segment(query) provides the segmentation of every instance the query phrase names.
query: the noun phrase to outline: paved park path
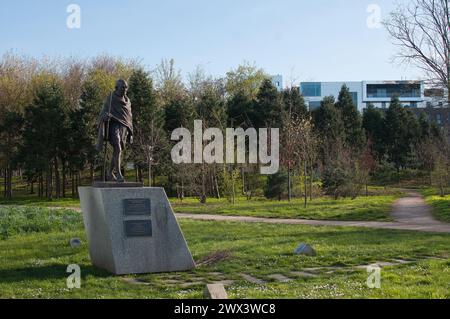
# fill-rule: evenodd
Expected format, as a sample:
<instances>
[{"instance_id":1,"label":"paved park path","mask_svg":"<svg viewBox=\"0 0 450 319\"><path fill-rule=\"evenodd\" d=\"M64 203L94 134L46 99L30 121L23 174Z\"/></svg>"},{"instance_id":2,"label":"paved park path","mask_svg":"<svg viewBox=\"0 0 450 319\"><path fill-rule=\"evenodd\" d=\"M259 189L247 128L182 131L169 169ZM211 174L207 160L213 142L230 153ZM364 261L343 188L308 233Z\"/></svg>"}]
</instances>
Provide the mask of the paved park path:
<instances>
[{"instance_id":1,"label":"paved park path","mask_svg":"<svg viewBox=\"0 0 450 319\"><path fill-rule=\"evenodd\" d=\"M450 224L441 222L434 219L431 214L430 208L425 202L422 196L416 192L409 190L404 190L405 196L397 200L392 207L391 215L395 222L357 221L335 221L315 220L293 219L277 219L252 217L236 216L211 215L201 214L176 214L177 218L182 219L208 220L213 221L224 221L247 222L277 224L304 225L323 226L338 226L361 227L380 229L388 229L407 230L442 233L450 233Z\"/></svg>"},{"instance_id":2,"label":"paved park path","mask_svg":"<svg viewBox=\"0 0 450 319\"><path fill-rule=\"evenodd\" d=\"M256 223L279 224L297 225L330 226L361 227L379 229L387 229L406 230L441 233L450 233L450 223L446 223L435 220L431 214L431 209L425 202L422 196L417 192L410 190L404 190L405 196L397 200L392 207L391 216L394 220L393 222L361 221L335 221L317 220L295 219L264 218L254 217L199 214L179 213L174 215L179 219L186 219L210 221L220 221L239 222ZM69 208L80 211L80 208Z\"/></svg>"}]
</instances>

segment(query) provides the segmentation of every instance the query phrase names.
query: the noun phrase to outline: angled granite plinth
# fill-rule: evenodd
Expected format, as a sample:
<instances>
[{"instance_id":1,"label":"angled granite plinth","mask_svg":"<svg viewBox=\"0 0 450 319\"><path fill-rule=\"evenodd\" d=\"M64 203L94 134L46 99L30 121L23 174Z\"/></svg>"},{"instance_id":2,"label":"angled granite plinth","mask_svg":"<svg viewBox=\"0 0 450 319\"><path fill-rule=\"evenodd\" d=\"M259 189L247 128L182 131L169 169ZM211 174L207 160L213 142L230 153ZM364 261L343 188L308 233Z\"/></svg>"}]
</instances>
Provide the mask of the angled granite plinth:
<instances>
[{"instance_id":1,"label":"angled granite plinth","mask_svg":"<svg viewBox=\"0 0 450 319\"><path fill-rule=\"evenodd\" d=\"M79 187L81 205L91 260L94 265L117 275L182 271L193 269L195 264L165 192L163 188L113 188Z\"/></svg>"}]
</instances>

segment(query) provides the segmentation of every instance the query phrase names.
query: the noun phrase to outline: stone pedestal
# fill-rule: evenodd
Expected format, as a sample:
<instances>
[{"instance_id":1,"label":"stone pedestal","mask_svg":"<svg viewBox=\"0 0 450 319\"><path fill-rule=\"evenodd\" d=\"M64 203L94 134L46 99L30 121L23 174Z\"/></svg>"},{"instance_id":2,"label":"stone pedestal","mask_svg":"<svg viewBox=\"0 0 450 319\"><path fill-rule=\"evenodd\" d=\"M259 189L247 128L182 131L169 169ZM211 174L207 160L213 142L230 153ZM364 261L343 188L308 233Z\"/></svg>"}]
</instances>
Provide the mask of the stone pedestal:
<instances>
[{"instance_id":1,"label":"stone pedestal","mask_svg":"<svg viewBox=\"0 0 450 319\"><path fill-rule=\"evenodd\" d=\"M94 265L117 275L128 274L167 272L191 270L196 266L163 188L125 187L112 188L90 187L79 187L81 205L91 260Z\"/></svg>"}]
</instances>

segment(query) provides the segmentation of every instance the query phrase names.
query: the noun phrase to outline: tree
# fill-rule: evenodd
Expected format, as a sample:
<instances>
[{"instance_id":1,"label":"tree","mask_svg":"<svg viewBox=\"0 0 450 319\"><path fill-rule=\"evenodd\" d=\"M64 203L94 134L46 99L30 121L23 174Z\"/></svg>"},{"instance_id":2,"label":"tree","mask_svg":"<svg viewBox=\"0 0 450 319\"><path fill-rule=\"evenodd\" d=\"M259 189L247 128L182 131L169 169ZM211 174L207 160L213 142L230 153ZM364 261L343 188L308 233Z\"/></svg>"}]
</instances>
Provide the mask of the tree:
<instances>
[{"instance_id":1,"label":"tree","mask_svg":"<svg viewBox=\"0 0 450 319\"><path fill-rule=\"evenodd\" d=\"M5 168L4 173L5 180L4 183L4 197L8 199L12 199L12 174L15 167L15 161L18 154L17 153L21 143L22 130L23 126L23 118L21 114L17 112L10 111L5 113L0 125L0 148L3 154L0 154L3 159L2 161Z\"/></svg>"},{"instance_id":2,"label":"tree","mask_svg":"<svg viewBox=\"0 0 450 319\"><path fill-rule=\"evenodd\" d=\"M259 69L255 66L245 62L245 63L237 67L237 69L230 71L226 74L226 82L225 86L227 94L231 96L234 96L239 93L243 94L251 99L255 99L264 80L268 79L268 77L262 69Z\"/></svg>"},{"instance_id":3,"label":"tree","mask_svg":"<svg viewBox=\"0 0 450 319\"><path fill-rule=\"evenodd\" d=\"M371 141L374 153L379 160L384 156L386 147L384 137L385 139L384 114L382 111L376 108L375 108L373 104L369 104L369 106L364 110L363 117L362 125L366 134L366 139Z\"/></svg>"},{"instance_id":4,"label":"tree","mask_svg":"<svg viewBox=\"0 0 450 319\"><path fill-rule=\"evenodd\" d=\"M253 126L257 128L280 128L282 123L282 116L283 107L281 97L275 86L273 86L271 80L265 79L257 95L256 101L254 103L251 119Z\"/></svg>"},{"instance_id":5,"label":"tree","mask_svg":"<svg viewBox=\"0 0 450 319\"><path fill-rule=\"evenodd\" d=\"M60 197L60 186L59 167L63 153L63 147L71 141L65 140L68 136L67 131L67 115L64 111L66 108L66 102L61 85L57 82L51 81L42 84L40 88L36 91L33 104L26 108L23 139L24 139L21 151L21 159L29 169L33 170L39 175L42 185L42 175L45 171L46 179L46 187L45 187L47 198L51 200L53 197L53 172L56 183L56 196Z\"/></svg>"},{"instance_id":6,"label":"tree","mask_svg":"<svg viewBox=\"0 0 450 319\"><path fill-rule=\"evenodd\" d=\"M344 126L342 121L341 114L335 106L335 102L334 97L330 96L324 98L319 109L318 109L313 113L314 125L319 136L321 137L322 141L320 149L320 155L322 163L325 165L331 160L336 157L336 153L337 151L336 146L343 141L345 137L343 133L344 131Z\"/></svg>"},{"instance_id":7,"label":"tree","mask_svg":"<svg viewBox=\"0 0 450 319\"><path fill-rule=\"evenodd\" d=\"M344 128L345 142L347 146L358 152L364 147L365 142L365 138L364 133L362 127L362 119L360 114L347 86L344 84L341 89L338 99L336 103L336 107L341 113L341 117L343 124Z\"/></svg>"},{"instance_id":8,"label":"tree","mask_svg":"<svg viewBox=\"0 0 450 319\"><path fill-rule=\"evenodd\" d=\"M450 106L450 40L449 36L450 24L450 17L448 0L413 0L407 6L399 5L397 8L384 23L394 43L399 46L400 50L396 57L403 63L411 63L424 71L430 83L447 89L447 101Z\"/></svg>"},{"instance_id":9,"label":"tree","mask_svg":"<svg viewBox=\"0 0 450 319\"><path fill-rule=\"evenodd\" d=\"M137 179L142 180L141 167L144 162L148 170L149 187L153 186L153 181L152 166L157 165L159 156L162 149L166 148L167 138L164 128L164 111L157 103L156 95L153 89L153 83L148 73L141 69L136 69L130 78L129 83L129 97L132 102L133 112L133 121L135 141L132 147L133 157L138 168Z\"/></svg>"},{"instance_id":10,"label":"tree","mask_svg":"<svg viewBox=\"0 0 450 319\"><path fill-rule=\"evenodd\" d=\"M183 84L180 71L175 68L175 63L174 59L167 60L163 59L156 69L155 74L155 86L158 93L158 97L161 102L163 106L170 103L176 99L181 99L185 94L185 88Z\"/></svg>"},{"instance_id":11,"label":"tree","mask_svg":"<svg viewBox=\"0 0 450 319\"><path fill-rule=\"evenodd\" d=\"M286 192L287 180L287 175L284 171L279 171L278 173L271 175L268 176L266 188L264 194L266 198L271 199L277 198L277 199L281 201L282 197Z\"/></svg>"},{"instance_id":12,"label":"tree","mask_svg":"<svg viewBox=\"0 0 450 319\"><path fill-rule=\"evenodd\" d=\"M97 143L98 129L97 123L99 114L106 98L109 94L108 89L114 87L114 78L103 71L99 69L92 69L88 74L86 79L83 84L81 89L80 104L79 120L84 124L86 129L84 132L80 131L76 131L79 138L88 141L83 147L86 159L82 161L89 165L91 183L94 179L94 174L99 157L99 155L95 147ZM82 164L75 158L75 162L70 164L74 169L77 168L77 171L72 171L72 176L77 176L80 171L84 169L84 166L81 167L77 164Z\"/></svg>"},{"instance_id":13,"label":"tree","mask_svg":"<svg viewBox=\"0 0 450 319\"><path fill-rule=\"evenodd\" d=\"M389 108L386 113L385 124L385 140L387 153L389 160L393 162L398 170L407 166L411 155L418 142L420 139L420 130L419 125L415 117L411 112L406 110L401 104L398 97L393 97Z\"/></svg>"},{"instance_id":14,"label":"tree","mask_svg":"<svg viewBox=\"0 0 450 319\"><path fill-rule=\"evenodd\" d=\"M309 173L311 197L312 197L312 179L314 163L316 159L317 149L319 144L319 140L314 130L311 118L291 118L287 117L283 126L283 148L281 162L286 169L288 180L288 199L291 200L292 193L291 186L291 176L295 167L299 168L298 172L302 179L302 183L304 187L304 205L307 206L307 202L308 196L307 187L308 167L309 169Z\"/></svg>"},{"instance_id":15,"label":"tree","mask_svg":"<svg viewBox=\"0 0 450 319\"><path fill-rule=\"evenodd\" d=\"M290 118L304 118L308 115L308 110L305 101L298 88L292 87L284 90L282 94L283 101L284 105L284 112L288 114Z\"/></svg>"},{"instance_id":16,"label":"tree","mask_svg":"<svg viewBox=\"0 0 450 319\"><path fill-rule=\"evenodd\" d=\"M364 160L367 160L366 154L358 158L354 158L355 154L352 150L348 148L342 143L338 143L336 146L336 157L331 160L324 170L322 181L322 186L326 193L326 194L331 195L336 199L340 197L350 197L354 199L358 196L363 186L367 184L368 167L362 167L362 163L365 165Z\"/></svg>"},{"instance_id":17,"label":"tree","mask_svg":"<svg viewBox=\"0 0 450 319\"><path fill-rule=\"evenodd\" d=\"M241 127L245 129L252 126L251 120L252 116L253 108L253 102L250 97L249 97L242 92L239 92L227 100L227 106L228 124L231 127Z\"/></svg>"}]
</instances>

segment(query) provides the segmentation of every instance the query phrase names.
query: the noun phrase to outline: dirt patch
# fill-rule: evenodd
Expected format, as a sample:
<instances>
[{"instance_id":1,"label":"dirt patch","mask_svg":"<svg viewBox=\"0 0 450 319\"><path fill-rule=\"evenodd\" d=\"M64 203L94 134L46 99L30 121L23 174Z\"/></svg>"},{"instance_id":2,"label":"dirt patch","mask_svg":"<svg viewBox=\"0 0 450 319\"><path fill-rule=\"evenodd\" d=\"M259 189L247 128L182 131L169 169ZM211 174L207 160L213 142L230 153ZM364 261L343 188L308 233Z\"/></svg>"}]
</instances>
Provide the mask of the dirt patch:
<instances>
[{"instance_id":1,"label":"dirt patch","mask_svg":"<svg viewBox=\"0 0 450 319\"><path fill-rule=\"evenodd\" d=\"M231 253L228 251L216 251L211 254L204 257L198 261L197 260L196 265L200 267L203 266L209 266L225 260L231 257Z\"/></svg>"}]
</instances>

